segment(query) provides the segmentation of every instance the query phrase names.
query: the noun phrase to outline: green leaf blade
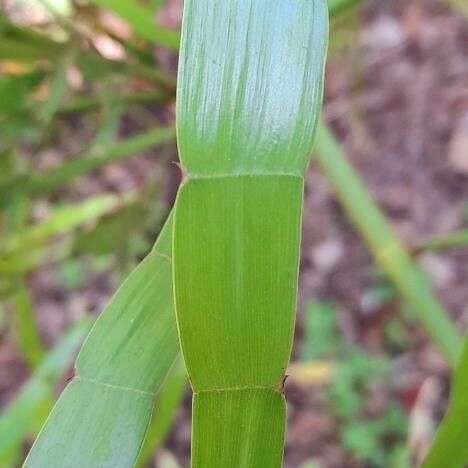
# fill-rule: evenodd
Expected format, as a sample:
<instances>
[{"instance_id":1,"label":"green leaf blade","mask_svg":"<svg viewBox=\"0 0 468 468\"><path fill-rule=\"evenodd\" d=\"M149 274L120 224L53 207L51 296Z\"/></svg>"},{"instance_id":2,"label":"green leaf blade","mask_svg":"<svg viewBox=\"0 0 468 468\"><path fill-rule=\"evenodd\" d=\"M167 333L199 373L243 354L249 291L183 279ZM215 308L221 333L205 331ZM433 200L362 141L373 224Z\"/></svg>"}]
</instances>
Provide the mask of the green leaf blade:
<instances>
[{"instance_id":1,"label":"green leaf blade","mask_svg":"<svg viewBox=\"0 0 468 468\"><path fill-rule=\"evenodd\" d=\"M187 173L195 175L244 174L255 173L302 174L308 161L317 119L317 105L321 100L328 19L326 2L321 0L307 1L288 0L279 2L246 0L236 1L192 1L185 1L178 83L177 126L180 156Z\"/></svg>"},{"instance_id":2,"label":"green leaf blade","mask_svg":"<svg viewBox=\"0 0 468 468\"><path fill-rule=\"evenodd\" d=\"M133 466L147 427L153 403L153 394L137 392L131 389L124 389L80 379L75 379L62 394L56 406L69 409L66 414L60 411L52 412L45 427L24 464L24 468L35 467L62 468L104 467L108 468ZM59 431L62 437L56 436Z\"/></svg>"},{"instance_id":3,"label":"green leaf blade","mask_svg":"<svg viewBox=\"0 0 468 468\"><path fill-rule=\"evenodd\" d=\"M39 468L102 466L116 468L134 466L148 426L155 396L178 354L177 334L173 311L170 238L172 233L172 219L168 219L150 255L137 267L120 288L92 329L77 359L77 374L59 399L25 461L24 467Z\"/></svg>"}]
</instances>

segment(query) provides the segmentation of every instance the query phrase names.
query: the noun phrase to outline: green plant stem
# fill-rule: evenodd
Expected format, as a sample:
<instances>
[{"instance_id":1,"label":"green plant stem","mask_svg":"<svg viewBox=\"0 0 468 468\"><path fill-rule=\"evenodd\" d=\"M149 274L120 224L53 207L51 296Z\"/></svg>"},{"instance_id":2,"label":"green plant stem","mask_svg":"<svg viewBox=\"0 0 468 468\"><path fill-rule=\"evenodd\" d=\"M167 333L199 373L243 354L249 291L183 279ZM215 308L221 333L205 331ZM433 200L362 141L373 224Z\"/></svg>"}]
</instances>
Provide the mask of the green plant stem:
<instances>
[{"instance_id":1,"label":"green plant stem","mask_svg":"<svg viewBox=\"0 0 468 468\"><path fill-rule=\"evenodd\" d=\"M179 153L185 176L175 203L173 240L174 256L173 274L175 307L182 352L193 391L192 434L192 468L278 468L282 462L286 413L283 384L292 344L296 303L304 172L310 156L314 131L321 107L323 75L328 33L328 13L325 0L187 0L185 4L177 92L177 132Z\"/></svg>"},{"instance_id":2,"label":"green plant stem","mask_svg":"<svg viewBox=\"0 0 468 468\"><path fill-rule=\"evenodd\" d=\"M99 108L103 105L103 101L98 96L78 96L63 106L58 111L58 115L64 115L74 113L91 111ZM126 105L137 104L144 104L158 102L162 102L173 97L166 97L161 91L153 90L131 94L117 99L111 102L118 102Z\"/></svg>"},{"instance_id":3,"label":"green plant stem","mask_svg":"<svg viewBox=\"0 0 468 468\"><path fill-rule=\"evenodd\" d=\"M416 316L439 347L451 366L455 365L462 346L462 339L455 326L449 318L448 314L432 293L419 269L414 265L409 255L405 250L368 192L363 185L354 169L348 162L339 145L326 126L322 124L318 128L315 144L316 160L332 186L351 219L363 237L372 252L377 263L395 284L402 296L408 303Z\"/></svg>"},{"instance_id":4,"label":"green plant stem","mask_svg":"<svg viewBox=\"0 0 468 468\"><path fill-rule=\"evenodd\" d=\"M31 370L34 369L43 358L44 352L40 339L35 318L34 310L28 290L23 279L18 279L15 283L16 290L10 299L15 311L15 321L17 325L18 335L18 342Z\"/></svg>"},{"instance_id":5,"label":"green plant stem","mask_svg":"<svg viewBox=\"0 0 468 468\"><path fill-rule=\"evenodd\" d=\"M35 195L40 195L54 190L65 185L75 178L88 172L99 168L106 164L122 159L166 142L173 140L175 132L173 127L164 127L121 141L108 148L104 148L100 151L96 151L92 154L84 153L76 156L68 162L64 163L56 169L53 169L43 174L37 174L32 176L27 182L28 189Z\"/></svg>"},{"instance_id":6,"label":"green plant stem","mask_svg":"<svg viewBox=\"0 0 468 468\"><path fill-rule=\"evenodd\" d=\"M359 0L328 0L328 5L330 17L336 15L349 8L359 3L361 1Z\"/></svg>"},{"instance_id":7,"label":"green plant stem","mask_svg":"<svg viewBox=\"0 0 468 468\"><path fill-rule=\"evenodd\" d=\"M11 275L10 279L15 291L11 297L11 304L14 311L14 316L18 337L18 344L30 368L34 369L43 357L44 352L35 317L34 310L29 294L25 280L22 275ZM7 217L7 235L4 239L15 239L24 228L29 213L30 201L28 197L19 186L12 195L11 202L8 206ZM18 262L22 264L23 256L23 252L19 252Z\"/></svg>"},{"instance_id":8,"label":"green plant stem","mask_svg":"<svg viewBox=\"0 0 468 468\"><path fill-rule=\"evenodd\" d=\"M95 4L108 9L126 21L134 30L136 34L143 38L158 44L166 46L173 50L177 50L179 45L179 36L178 32L167 28L161 27L157 25L154 17L155 13L153 9L149 8L128 0L121 0L117 2L113 0L92 0Z\"/></svg>"},{"instance_id":9,"label":"green plant stem","mask_svg":"<svg viewBox=\"0 0 468 468\"><path fill-rule=\"evenodd\" d=\"M414 248L415 251L418 252L426 250L439 250L455 248L460 247L466 247L468 244L468 230L461 230L459 231L445 235L431 237L423 240L417 244Z\"/></svg>"}]
</instances>

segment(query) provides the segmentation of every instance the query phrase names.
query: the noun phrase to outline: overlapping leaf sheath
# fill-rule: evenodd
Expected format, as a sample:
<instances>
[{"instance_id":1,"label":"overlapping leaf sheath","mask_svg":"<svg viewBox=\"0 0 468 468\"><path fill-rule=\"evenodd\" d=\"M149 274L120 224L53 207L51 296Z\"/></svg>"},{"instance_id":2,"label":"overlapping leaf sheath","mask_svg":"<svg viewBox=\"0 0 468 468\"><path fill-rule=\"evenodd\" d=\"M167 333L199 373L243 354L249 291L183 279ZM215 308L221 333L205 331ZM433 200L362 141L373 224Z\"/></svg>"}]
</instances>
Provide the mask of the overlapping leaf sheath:
<instances>
[{"instance_id":1,"label":"overlapping leaf sheath","mask_svg":"<svg viewBox=\"0 0 468 468\"><path fill-rule=\"evenodd\" d=\"M171 261L171 244L172 220L169 219L152 251L127 279L99 318L83 346L76 363L76 375L60 397L24 463L24 467L39 468L130 467L134 465L148 425L155 397L178 353L177 335L173 312Z\"/></svg>"},{"instance_id":2,"label":"overlapping leaf sheath","mask_svg":"<svg viewBox=\"0 0 468 468\"><path fill-rule=\"evenodd\" d=\"M192 465L197 468L226 467L276 467L281 465L285 422L285 403L282 392L284 373L290 354L295 314L303 185L303 173L307 164L321 102L323 73L327 33L326 0L187 0L185 4L178 87L177 122L179 150L186 177L177 198L174 225L174 278L176 311L182 349L194 393L193 416Z\"/></svg>"}]
</instances>

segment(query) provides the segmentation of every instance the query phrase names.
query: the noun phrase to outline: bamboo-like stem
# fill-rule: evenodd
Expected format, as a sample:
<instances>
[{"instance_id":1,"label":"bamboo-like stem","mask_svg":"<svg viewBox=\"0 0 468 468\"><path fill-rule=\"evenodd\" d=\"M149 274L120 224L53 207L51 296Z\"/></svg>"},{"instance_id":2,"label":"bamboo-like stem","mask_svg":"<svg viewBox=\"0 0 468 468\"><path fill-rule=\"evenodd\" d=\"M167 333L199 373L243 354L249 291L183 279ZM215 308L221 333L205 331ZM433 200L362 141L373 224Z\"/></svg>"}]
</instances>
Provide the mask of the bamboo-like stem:
<instances>
[{"instance_id":1,"label":"bamboo-like stem","mask_svg":"<svg viewBox=\"0 0 468 468\"><path fill-rule=\"evenodd\" d=\"M415 265L368 192L363 185L354 169L348 162L339 145L326 126L322 124L318 128L315 143L316 160L333 188L352 221L363 237L372 252L377 263L395 284L402 296L412 308L413 312L443 353L450 365L455 366L462 344L462 338L442 306L431 292L422 274Z\"/></svg>"},{"instance_id":2,"label":"bamboo-like stem","mask_svg":"<svg viewBox=\"0 0 468 468\"><path fill-rule=\"evenodd\" d=\"M283 389L284 374L289 358L293 335L298 271L303 181L321 103L328 16L325 1L187 0L185 4L177 99L177 131L180 157L186 176L177 197L174 218L174 283L176 314L182 350L193 391L192 464L194 468L280 467L282 458L286 410Z\"/></svg>"}]
</instances>

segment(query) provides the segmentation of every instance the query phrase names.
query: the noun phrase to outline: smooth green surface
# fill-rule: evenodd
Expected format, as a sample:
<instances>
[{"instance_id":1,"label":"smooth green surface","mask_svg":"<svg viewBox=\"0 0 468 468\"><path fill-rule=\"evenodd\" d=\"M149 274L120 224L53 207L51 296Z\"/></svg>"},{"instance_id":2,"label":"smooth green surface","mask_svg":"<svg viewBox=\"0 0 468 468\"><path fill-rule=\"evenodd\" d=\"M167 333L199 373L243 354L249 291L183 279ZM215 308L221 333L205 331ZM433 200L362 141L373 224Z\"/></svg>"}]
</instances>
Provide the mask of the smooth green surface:
<instances>
[{"instance_id":1,"label":"smooth green surface","mask_svg":"<svg viewBox=\"0 0 468 468\"><path fill-rule=\"evenodd\" d=\"M174 226L174 268L175 298L181 343L190 380L195 391L229 388L265 386L275 388L282 379L289 359L294 323L299 253L299 233L303 186L302 178L293 176L244 176L190 181L183 186L178 195Z\"/></svg>"},{"instance_id":2,"label":"smooth green surface","mask_svg":"<svg viewBox=\"0 0 468 468\"><path fill-rule=\"evenodd\" d=\"M168 220L154 249L127 279L99 318L85 342L77 360L75 377L59 400L29 454L24 466L45 468L64 467L90 468L105 466L116 468L133 466L146 431L155 397L178 353L177 331L173 311L170 238L172 229L172 221Z\"/></svg>"},{"instance_id":3,"label":"smooth green surface","mask_svg":"<svg viewBox=\"0 0 468 468\"><path fill-rule=\"evenodd\" d=\"M193 404L193 436L192 467L257 468L280 467L283 453L286 405L283 395L274 390L266 389L250 389L238 391L201 393L194 395Z\"/></svg>"},{"instance_id":4,"label":"smooth green surface","mask_svg":"<svg viewBox=\"0 0 468 468\"><path fill-rule=\"evenodd\" d=\"M192 443L192 468L247 467L277 468L281 465L284 438L285 414L282 385L292 343L296 299L303 181L320 109L327 38L327 8L325 0L264 0L187 0L185 4L177 92L177 133L180 157L186 177L177 197L174 222L174 284L176 313L182 350L194 393Z\"/></svg>"},{"instance_id":5,"label":"smooth green surface","mask_svg":"<svg viewBox=\"0 0 468 468\"><path fill-rule=\"evenodd\" d=\"M271 173L301 175L307 164L312 144L318 109L322 94L323 71L327 38L327 2L320 0L285 0L281 1L231 0L192 0L185 2L177 98L177 128L180 157L186 171L193 176L200 175Z\"/></svg>"},{"instance_id":6,"label":"smooth green surface","mask_svg":"<svg viewBox=\"0 0 468 468\"><path fill-rule=\"evenodd\" d=\"M153 403L153 394L146 393L99 384L87 380L75 379L62 394L57 403L56 408L66 408L66 418L62 412L56 410L52 412L45 426L23 466L25 468L41 467L48 468L102 468L129 467L133 466L148 424Z\"/></svg>"},{"instance_id":7,"label":"smooth green surface","mask_svg":"<svg viewBox=\"0 0 468 468\"><path fill-rule=\"evenodd\" d=\"M315 148L317 162L336 192L338 198L343 205L352 221L358 229L372 252L377 263L395 284L403 298L407 301L416 317L422 324L452 366L456 364L462 344L462 339L455 326L442 306L431 291L421 271L417 268L375 203L370 194L364 187L354 169L348 162L339 145L325 125L318 126Z\"/></svg>"},{"instance_id":8,"label":"smooth green surface","mask_svg":"<svg viewBox=\"0 0 468 468\"><path fill-rule=\"evenodd\" d=\"M465 338L463 349L452 382L452 392L449 407L446 415L442 423L437 432L435 440L426 459L423 464L423 468L463 468L467 466L468 462L468 446L467 442L468 426L468 338Z\"/></svg>"}]
</instances>

